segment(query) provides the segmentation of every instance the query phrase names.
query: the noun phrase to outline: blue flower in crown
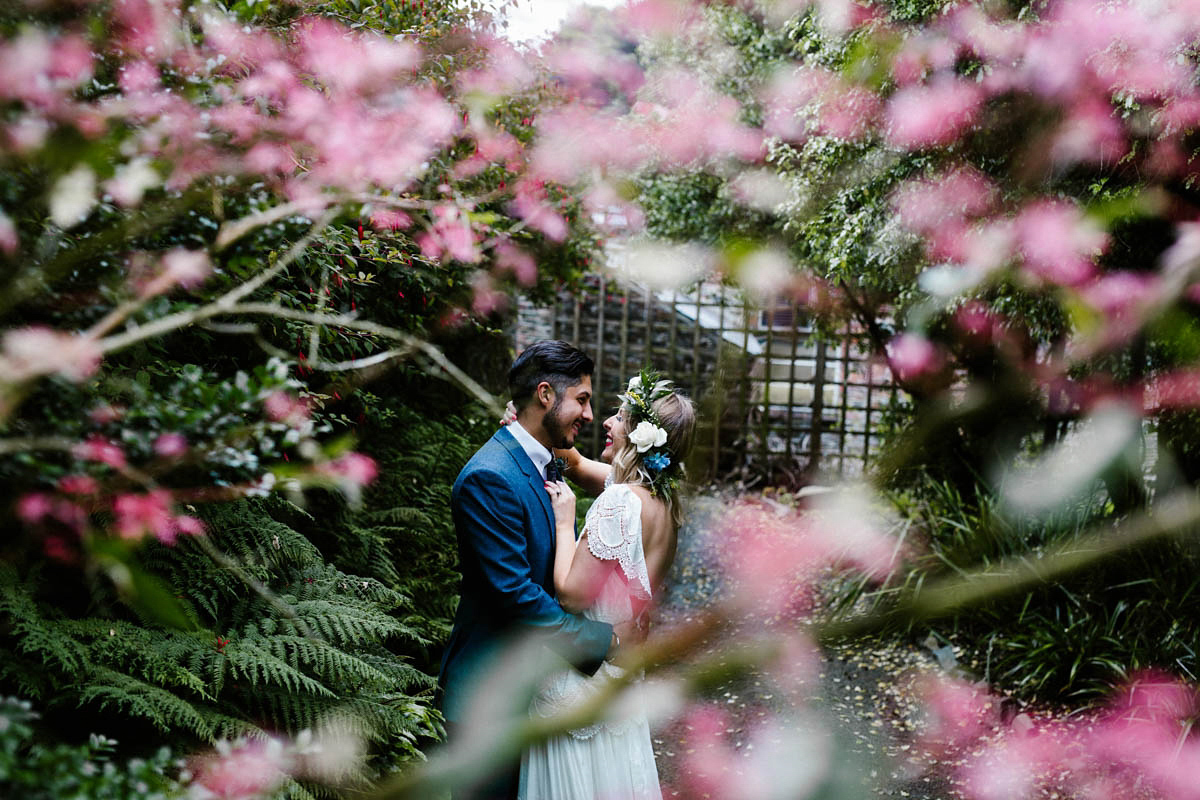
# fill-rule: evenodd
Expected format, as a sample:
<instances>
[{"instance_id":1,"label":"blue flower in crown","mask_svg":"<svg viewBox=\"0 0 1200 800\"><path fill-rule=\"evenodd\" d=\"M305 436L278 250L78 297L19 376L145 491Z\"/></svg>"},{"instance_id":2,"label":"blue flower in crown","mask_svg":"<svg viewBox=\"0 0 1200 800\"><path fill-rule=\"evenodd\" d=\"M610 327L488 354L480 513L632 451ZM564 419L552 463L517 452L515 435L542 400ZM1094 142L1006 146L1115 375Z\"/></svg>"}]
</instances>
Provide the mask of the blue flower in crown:
<instances>
[{"instance_id":1,"label":"blue flower in crown","mask_svg":"<svg viewBox=\"0 0 1200 800\"><path fill-rule=\"evenodd\" d=\"M664 452L656 452L646 456L643 460L643 464L649 469L660 472L668 467L671 463L670 457Z\"/></svg>"}]
</instances>

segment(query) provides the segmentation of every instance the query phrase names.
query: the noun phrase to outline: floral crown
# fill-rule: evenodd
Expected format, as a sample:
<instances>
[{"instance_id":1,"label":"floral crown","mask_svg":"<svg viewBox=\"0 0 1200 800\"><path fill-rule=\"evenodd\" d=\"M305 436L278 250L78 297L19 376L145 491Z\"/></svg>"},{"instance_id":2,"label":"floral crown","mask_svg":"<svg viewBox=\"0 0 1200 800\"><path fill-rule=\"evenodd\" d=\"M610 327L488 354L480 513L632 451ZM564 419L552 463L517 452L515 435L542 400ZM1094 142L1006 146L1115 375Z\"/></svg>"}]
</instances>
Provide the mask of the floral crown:
<instances>
[{"instance_id":1,"label":"floral crown","mask_svg":"<svg viewBox=\"0 0 1200 800\"><path fill-rule=\"evenodd\" d=\"M674 389L671 381L660 379L658 372L642 369L638 375L631 378L625 393L618 396L629 410L631 430L628 435L629 441L635 446L641 462L639 469L654 495L669 499L677 491L683 464L674 459L667 446L668 434L653 406L656 401L672 393Z\"/></svg>"}]
</instances>

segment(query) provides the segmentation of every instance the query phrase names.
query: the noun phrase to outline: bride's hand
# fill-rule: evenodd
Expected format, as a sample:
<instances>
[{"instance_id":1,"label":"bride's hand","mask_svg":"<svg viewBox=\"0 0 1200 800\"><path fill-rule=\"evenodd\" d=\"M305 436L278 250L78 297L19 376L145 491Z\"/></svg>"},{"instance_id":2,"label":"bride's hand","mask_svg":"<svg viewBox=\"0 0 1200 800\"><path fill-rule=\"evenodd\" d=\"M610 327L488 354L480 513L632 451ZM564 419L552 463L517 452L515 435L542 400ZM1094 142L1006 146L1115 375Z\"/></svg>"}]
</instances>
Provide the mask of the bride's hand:
<instances>
[{"instance_id":1,"label":"bride's hand","mask_svg":"<svg viewBox=\"0 0 1200 800\"><path fill-rule=\"evenodd\" d=\"M546 490L550 495L556 523L558 527L566 526L574 528L576 499L574 494L565 481L545 482Z\"/></svg>"},{"instance_id":2,"label":"bride's hand","mask_svg":"<svg viewBox=\"0 0 1200 800\"><path fill-rule=\"evenodd\" d=\"M507 426L516 419L517 414L515 406L511 400L506 405L503 416L499 419L499 424L503 426Z\"/></svg>"}]
</instances>

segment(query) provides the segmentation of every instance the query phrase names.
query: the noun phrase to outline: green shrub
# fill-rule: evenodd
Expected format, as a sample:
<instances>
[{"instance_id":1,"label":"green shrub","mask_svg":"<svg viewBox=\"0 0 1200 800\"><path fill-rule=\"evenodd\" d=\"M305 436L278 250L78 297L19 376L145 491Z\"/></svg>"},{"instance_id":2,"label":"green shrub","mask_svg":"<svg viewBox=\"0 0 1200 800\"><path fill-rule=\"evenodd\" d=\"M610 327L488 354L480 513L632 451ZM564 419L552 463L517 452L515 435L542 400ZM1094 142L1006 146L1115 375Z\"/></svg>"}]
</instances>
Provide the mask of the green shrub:
<instances>
[{"instance_id":1,"label":"green shrub","mask_svg":"<svg viewBox=\"0 0 1200 800\"><path fill-rule=\"evenodd\" d=\"M170 748L161 747L150 757L119 762L114 759L117 741L92 733L85 744L42 744L36 741L34 724L38 716L28 701L6 697L0 699L0 796L25 800L159 800L184 796L184 787L170 775L180 766L172 760Z\"/></svg>"}]
</instances>

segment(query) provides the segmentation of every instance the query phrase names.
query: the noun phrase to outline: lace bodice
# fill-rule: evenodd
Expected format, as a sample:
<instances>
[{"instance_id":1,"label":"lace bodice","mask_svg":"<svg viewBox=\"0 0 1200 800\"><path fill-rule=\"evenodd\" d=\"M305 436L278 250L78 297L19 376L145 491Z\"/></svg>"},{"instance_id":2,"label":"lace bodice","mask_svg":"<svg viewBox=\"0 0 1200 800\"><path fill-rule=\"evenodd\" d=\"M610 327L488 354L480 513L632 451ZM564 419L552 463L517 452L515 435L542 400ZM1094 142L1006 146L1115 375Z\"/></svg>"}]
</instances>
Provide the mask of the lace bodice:
<instances>
[{"instance_id":1,"label":"lace bodice","mask_svg":"<svg viewBox=\"0 0 1200 800\"><path fill-rule=\"evenodd\" d=\"M641 518L642 505L640 497L627 484L615 484L606 488L589 509L585 521L586 545L593 556L602 561L617 561L621 571L614 570L609 576L594 605L583 613L591 619L614 624L633 619L635 598L641 608L650 598L652 592L643 548Z\"/></svg>"}]
</instances>

